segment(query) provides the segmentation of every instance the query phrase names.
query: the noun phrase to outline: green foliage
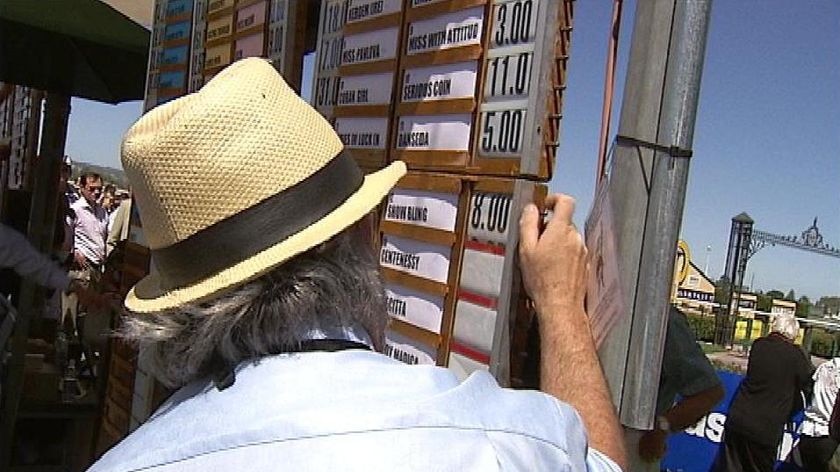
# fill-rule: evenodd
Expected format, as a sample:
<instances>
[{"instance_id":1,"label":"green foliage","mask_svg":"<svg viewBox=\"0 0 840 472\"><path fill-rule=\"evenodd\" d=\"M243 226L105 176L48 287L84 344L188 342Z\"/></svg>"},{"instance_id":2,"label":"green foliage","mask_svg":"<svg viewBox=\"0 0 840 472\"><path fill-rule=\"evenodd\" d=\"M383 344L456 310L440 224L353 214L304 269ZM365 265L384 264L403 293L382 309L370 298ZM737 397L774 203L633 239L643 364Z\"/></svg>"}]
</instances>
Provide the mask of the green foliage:
<instances>
[{"instance_id":1,"label":"green foliage","mask_svg":"<svg viewBox=\"0 0 840 472\"><path fill-rule=\"evenodd\" d=\"M686 317L689 325L698 341L713 342L714 340L715 320L713 316L704 316L691 314L687 314Z\"/></svg>"},{"instance_id":2,"label":"green foliage","mask_svg":"<svg viewBox=\"0 0 840 472\"><path fill-rule=\"evenodd\" d=\"M715 295L714 299L716 303L723 305L727 305L730 290L730 286L729 279L723 275L715 284Z\"/></svg>"},{"instance_id":3,"label":"green foliage","mask_svg":"<svg viewBox=\"0 0 840 472\"><path fill-rule=\"evenodd\" d=\"M816 328L812 331L811 354L817 356L825 358L831 358L833 353L832 349L837 336L835 333L830 333L822 329Z\"/></svg>"},{"instance_id":4,"label":"green foliage","mask_svg":"<svg viewBox=\"0 0 840 472\"><path fill-rule=\"evenodd\" d=\"M796 300L796 298L795 291L792 289L791 288L785 296L785 300L795 302Z\"/></svg>"},{"instance_id":5,"label":"green foliage","mask_svg":"<svg viewBox=\"0 0 840 472\"><path fill-rule=\"evenodd\" d=\"M756 309L760 311L770 312L772 307L772 298L766 294L761 293L757 293L756 296L757 296Z\"/></svg>"},{"instance_id":6,"label":"green foliage","mask_svg":"<svg viewBox=\"0 0 840 472\"><path fill-rule=\"evenodd\" d=\"M811 307L812 305L809 298L803 294L797 301L796 312L796 316L804 317L808 317L811 311Z\"/></svg>"},{"instance_id":7,"label":"green foliage","mask_svg":"<svg viewBox=\"0 0 840 472\"><path fill-rule=\"evenodd\" d=\"M765 295L771 299L782 299L785 297L784 293L778 290L771 290L765 293Z\"/></svg>"}]
</instances>

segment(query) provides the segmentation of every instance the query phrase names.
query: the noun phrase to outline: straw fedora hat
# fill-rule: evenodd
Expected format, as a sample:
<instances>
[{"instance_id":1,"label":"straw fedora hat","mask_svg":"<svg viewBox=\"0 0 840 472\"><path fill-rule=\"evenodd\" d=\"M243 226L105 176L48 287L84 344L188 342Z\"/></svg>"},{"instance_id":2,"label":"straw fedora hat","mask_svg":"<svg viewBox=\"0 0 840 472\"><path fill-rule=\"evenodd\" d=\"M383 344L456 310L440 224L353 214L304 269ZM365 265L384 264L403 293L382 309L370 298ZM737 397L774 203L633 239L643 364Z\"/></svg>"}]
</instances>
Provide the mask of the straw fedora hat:
<instances>
[{"instance_id":1,"label":"straw fedora hat","mask_svg":"<svg viewBox=\"0 0 840 472\"><path fill-rule=\"evenodd\" d=\"M373 210L407 170L402 162L396 162L375 173L364 176L326 120L294 93L269 63L256 57L236 62L218 74L200 90L152 109L128 130L122 142L122 164L134 190L146 241L151 251L154 269L129 292L125 302L127 308L138 313L161 311L204 300L260 276L289 259L333 237Z\"/></svg>"}]
</instances>

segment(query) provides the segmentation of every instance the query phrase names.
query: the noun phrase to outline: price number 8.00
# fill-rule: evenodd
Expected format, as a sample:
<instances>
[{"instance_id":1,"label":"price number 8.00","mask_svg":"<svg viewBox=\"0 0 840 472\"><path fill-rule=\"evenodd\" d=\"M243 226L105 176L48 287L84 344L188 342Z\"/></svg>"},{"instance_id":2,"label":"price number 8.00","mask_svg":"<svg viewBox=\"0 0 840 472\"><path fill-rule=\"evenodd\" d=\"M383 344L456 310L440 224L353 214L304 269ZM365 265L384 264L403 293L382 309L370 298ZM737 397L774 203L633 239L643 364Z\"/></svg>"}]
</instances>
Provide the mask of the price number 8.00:
<instances>
[{"instance_id":1,"label":"price number 8.00","mask_svg":"<svg viewBox=\"0 0 840 472\"><path fill-rule=\"evenodd\" d=\"M482 130L481 147L482 154L516 154L520 152L524 130L526 110L522 109L486 111L481 113Z\"/></svg>"},{"instance_id":2,"label":"price number 8.00","mask_svg":"<svg viewBox=\"0 0 840 472\"><path fill-rule=\"evenodd\" d=\"M472 197L472 208L470 218L470 224L473 232L484 232L504 234L507 231L510 213L511 196L503 194L495 194L475 193Z\"/></svg>"},{"instance_id":3,"label":"price number 8.00","mask_svg":"<svg viewBox=\"0 0 840 472\"><path fill-rule=\"evenodd\" d=\"M537 18L534 0L514 0L509 2L496 5L494 12L493 42L492 47L506 47L529 42L533 40L536 30L536 22Z\"/></svg>"}]
</instances>

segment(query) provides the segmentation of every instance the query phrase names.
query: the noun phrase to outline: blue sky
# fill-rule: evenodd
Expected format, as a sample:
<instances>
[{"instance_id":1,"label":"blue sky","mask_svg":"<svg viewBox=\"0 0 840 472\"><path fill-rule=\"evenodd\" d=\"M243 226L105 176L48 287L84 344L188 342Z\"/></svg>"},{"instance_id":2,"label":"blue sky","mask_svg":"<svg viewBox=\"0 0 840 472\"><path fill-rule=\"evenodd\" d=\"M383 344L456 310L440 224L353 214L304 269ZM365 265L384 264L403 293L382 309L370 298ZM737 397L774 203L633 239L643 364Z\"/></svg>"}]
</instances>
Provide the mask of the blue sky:
<instances>
[{"instance_id":1,"label":"blue sky","mask_svg":"<svg viewBox=\"0 0 840 472\"><path fill-rule=\"evenodd\" d=\"M828 243L840 247L840 194L837 190L840 174L840 55L840 2L832 0L787 1L783 0L716 0L713 9L682 231L701 269L706 263L706 247L711 245L709 275L715 278L722 272L731 217L745 210L754 218L758 229L784 234L800 234L818 215L820 228ZM611 1L590 0L575 3L575 23L564 113L563 136L551 189L578 197L578 222L582 224L592 200ZM840 260L779 247L762 249L750 262L746 282L754 279L756 289L790 289L813 298L840 293ZM80 160L118 167L119 136L141 115L140 101L114 106L73 99L67 153ZM635 2L625 3L614 116L617 121L631 32Z\"/></svg>"}]
</instances>

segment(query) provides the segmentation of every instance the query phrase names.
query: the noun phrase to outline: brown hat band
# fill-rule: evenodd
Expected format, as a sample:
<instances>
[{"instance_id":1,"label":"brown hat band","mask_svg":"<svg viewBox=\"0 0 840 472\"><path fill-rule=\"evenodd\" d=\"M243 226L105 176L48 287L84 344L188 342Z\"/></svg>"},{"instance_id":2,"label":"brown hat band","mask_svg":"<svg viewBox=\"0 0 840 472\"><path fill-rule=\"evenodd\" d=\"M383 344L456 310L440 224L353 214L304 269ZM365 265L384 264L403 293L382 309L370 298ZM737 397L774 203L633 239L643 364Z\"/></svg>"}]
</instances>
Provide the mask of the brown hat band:
<instances>
[{"instance_id":1,"label":"brown hat band","mask_svg":"<svg viewBox=\"0 0 840 472\"><path fill-rule=\"evenodd\" d=\"M336 209L361 187L364 178L355 161L346 152L342 152L325 166L295 185L255 205L203 229L183 240L169 246L150 251L162 278L170 289L185 287L203 280L251 257L271 247L315 223Z\"/></svg>"}]
</instances>

